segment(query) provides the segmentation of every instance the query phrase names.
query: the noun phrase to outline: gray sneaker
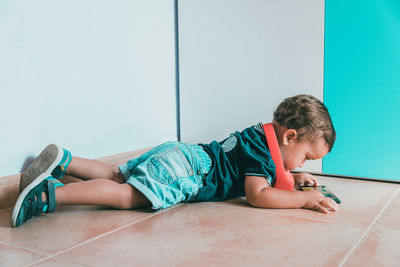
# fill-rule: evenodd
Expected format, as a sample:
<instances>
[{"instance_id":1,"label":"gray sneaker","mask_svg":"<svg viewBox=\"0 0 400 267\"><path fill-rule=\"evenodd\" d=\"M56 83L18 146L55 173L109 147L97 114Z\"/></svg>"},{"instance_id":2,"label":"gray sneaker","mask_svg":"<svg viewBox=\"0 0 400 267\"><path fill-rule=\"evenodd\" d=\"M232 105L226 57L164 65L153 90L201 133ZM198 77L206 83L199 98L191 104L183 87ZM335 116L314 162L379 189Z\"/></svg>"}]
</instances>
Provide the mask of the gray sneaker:
<instances>
[{"instance_id":1,"label":"gray sneaker","mask_svg":"<svg viewBox=\"0 0 400 267\"><path fill-rule=\"evenodd\" d=\"M20 185L20 193L33 181L42 174L46 173L57 179L61 178L65 175L65 171L67 168L72 158L71 153L68 151L53 144L51 144L46 147L32 163L23 174L21 178Z\"/></svg>"}]
</instances>

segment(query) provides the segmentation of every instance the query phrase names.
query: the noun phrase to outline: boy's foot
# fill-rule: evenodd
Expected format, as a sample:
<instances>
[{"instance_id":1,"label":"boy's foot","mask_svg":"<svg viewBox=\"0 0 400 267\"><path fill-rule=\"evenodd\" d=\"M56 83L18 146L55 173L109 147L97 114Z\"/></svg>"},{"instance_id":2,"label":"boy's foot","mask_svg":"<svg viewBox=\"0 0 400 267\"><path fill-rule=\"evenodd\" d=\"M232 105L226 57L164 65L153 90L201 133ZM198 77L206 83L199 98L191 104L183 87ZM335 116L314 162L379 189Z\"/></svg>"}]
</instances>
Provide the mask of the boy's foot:
<instances>
[{"instance_id":1,"label":"boy's foot","mask_svg":"<svg viewBox=\"0 0 400 267\"><path fill-rule=\"evenodd\" d=\"M31 218L40 214L54 212L57 204L55 194L55 188L63 184L56 179L49 175L44 173L40 175L22 191L18 198L13 211L12 216L12 226L15 227L19 226ZM44 193L45 198L42 197Z\"/></svg>"},{"instance_id":2,"label":"boy's foot","mask_svg":"<svg viewBox=\"0 0 400 267\"><path fill-rule=\"evenodd\" d=\"M20 183L20 192L22 192L27 186L29 184L39 176L44 173L52 176L57 179L61 178L65 175L65 171L71 161L72 157L70 152L57 146L58 145L50 144L44 149L28 168L23 174Z\"/></svg>"}]
</instances>

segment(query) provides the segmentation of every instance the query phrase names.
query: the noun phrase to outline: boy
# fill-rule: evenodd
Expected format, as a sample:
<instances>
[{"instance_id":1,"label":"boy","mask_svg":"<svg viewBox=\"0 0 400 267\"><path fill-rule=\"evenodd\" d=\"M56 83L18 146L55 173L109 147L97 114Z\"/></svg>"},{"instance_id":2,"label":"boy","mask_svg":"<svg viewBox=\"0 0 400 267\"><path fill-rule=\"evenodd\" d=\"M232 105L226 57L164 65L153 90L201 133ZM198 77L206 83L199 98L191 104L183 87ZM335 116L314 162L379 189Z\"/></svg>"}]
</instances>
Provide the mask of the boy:
<instances>
[{"instance_id":1,"label":"boy","mask_svg":"<svg viewBox=\"0 0 400 267\"><path fill-rule=\"evenodd\" d=\"M336 211L338 207L336 202L316 191L294 191L290 186L291 180L297 185L317 185L316 179L308 174L295 174L282 178L280 173L287 172L303 165L306 160L321 159L332 149L336 136L328 110L322 102L310 95L299 95L285 99L276 109L273 122L270 126L274 141L267 137L265 125L260 124L235 133L223 141L196 145L177 142L167 142L128 162L119 166L119 171L115 172L108 166L98 161L80 158L71 156L70 152L51 144L45 148L23 175L21 181L21 192L12 215L12 224L15 228L38 214L54 212L57 205L82 204L103 205L118 209L129 209L151 207L155 210L166 208L182 202L199 201L219 201L245 195L251 206L263 208L305 208L327 213L331 210ZM63 184L59 181L66 174L86 181L76 183ZM285 190L273 187L288 177L289 188ZM278 154L271 152L274 145Z\"/></svg>"}]
</instances>

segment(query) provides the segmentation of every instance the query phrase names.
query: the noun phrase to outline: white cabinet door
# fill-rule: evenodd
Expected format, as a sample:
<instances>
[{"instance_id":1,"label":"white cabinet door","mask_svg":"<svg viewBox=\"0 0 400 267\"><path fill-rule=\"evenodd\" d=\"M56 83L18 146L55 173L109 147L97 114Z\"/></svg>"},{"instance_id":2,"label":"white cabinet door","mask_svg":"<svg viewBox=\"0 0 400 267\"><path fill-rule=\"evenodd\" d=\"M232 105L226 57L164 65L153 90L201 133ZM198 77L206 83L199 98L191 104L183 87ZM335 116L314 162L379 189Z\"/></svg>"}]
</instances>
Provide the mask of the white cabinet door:
<instances>
[{"instance_id":1,"label":"white cabinet door","mask_svg":"<svg viewBox=\"0 0 400 267\"><path fill-rule=\"evenodd\" d=\"M196 142L208 142L225 138L231 132L243 129L260 121L271 122L273 111L284 98L302 93L311 94L322 100L323 96L324 1L306 0L187 0L179 0L180 89L181 109L181 135L183 141ZM321 172L321 160L305 164L305 169Z\"/></svg>"},{"instance_id":2,"label":"white cabinet door","mask_svg":"<svg viewBox=\"0 0 400 267\"><path fill-rule=\"evenodd\" d=\"M38 153L48 143L54 142L71 150L74 156L99 157L155 145L167 140L176 140L174 2L162 0L107 1L103 0L73 1L53 1L49 0L27 1L0 0L0 90L1 94L0 117L1 132L0 137L0 176L17 173L26 157Z\"/></svg>"}]
</instances>

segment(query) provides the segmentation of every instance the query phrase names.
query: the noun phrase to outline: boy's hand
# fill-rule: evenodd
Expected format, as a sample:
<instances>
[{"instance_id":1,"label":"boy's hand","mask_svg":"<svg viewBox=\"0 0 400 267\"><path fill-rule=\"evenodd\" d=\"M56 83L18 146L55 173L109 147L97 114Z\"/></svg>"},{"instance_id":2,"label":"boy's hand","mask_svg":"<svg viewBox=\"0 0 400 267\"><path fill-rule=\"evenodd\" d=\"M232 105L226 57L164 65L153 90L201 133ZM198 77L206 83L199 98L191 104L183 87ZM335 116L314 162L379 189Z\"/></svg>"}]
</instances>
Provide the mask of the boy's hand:
<instances>
[{"instance_id":1,"label":"boy's hand","mask_svg":"<svg viewBox=\"0 0 400 267\"><path fill-rule=\"evenodd\" d=\"M294 173L291 175L293 175L295 182L295 186L300 186L307 185L314 186L318 186L318 181L316 177L308 173Z\"/></svg>"},{"instance_id":2,"label":"boy's hand","mask_svg":"<svg viewBox=\"0 0 400 267\"><path fill-rule=\"evenodd\" d=\"M303 208L314 210L320 212L327 214L329 213L329 210L336 211L338 208L338 204L332 199L324 196L324 195L317 191L306 191L302 193L304 193L306 198L306 202Z\"/></svg>"}]
</instances>

